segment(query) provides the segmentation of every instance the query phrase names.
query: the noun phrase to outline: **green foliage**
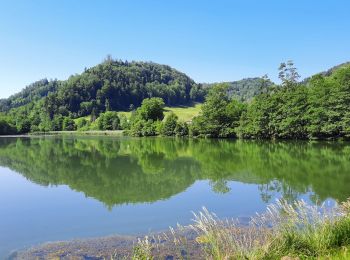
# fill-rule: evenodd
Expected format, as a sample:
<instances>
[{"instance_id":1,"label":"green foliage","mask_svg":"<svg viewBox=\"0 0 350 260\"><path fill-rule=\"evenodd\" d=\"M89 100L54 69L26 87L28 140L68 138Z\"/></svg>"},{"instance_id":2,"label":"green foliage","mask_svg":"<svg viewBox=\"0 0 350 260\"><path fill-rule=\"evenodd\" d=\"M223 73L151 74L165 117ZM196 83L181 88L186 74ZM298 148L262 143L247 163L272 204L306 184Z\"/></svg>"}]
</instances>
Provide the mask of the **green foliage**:
<instances>
[{"instance_id":1,"label":"green foliage","mask_svg":"<svg viewBox=\"0 0 350 260\"><path fill-rule=\"evenodd\" d=\"M99 130L116 130L120 129L120 120L117 112L109 111L106 112L99 115L101 116L97 119L97 122Z\"/></svg>"},{"instance_id":2,"label":"green foliage","mask_svg":"<svg viewBox=\"0 0 350 260\"><path fill-rule=\"evenodd\" d=\"M191 128L191 134L192 136L221 137L236 137L236 128L238 125L239 119L245 108L245 105L235 100L230 100L227 92L228 84L218 84L211 88L205 102L202 107L202 111L201 115L194 119Z\"/></svg>"},{"instance_id":3,"label":"green foliage","mask_svg":"<svg viewBox=\"0 0 350 260\"><path fill-rule=\"evenodd\" d=\"M76 125L78 130L80 130L88 128L90 125L90 121L85 118L80 118L76 120Z\"/></svg>"},{"instance_id":4,"label":"green foliage","mask_svg":"<svg viewBox=\"0 0 350 260\"><path fill-rule=\"evenodd\" d=\"M0 135L7 135L16 134L17 132L16 128L11 124L9 119L1 115L0 116Z\"/></svg>"},{"instance_id":5,"label":"green foliage","mask_svg":"<svg viewBox=\"0 0 350 260\"><path fill-rule=\"evenodd\" d=\"M350 66L346 63L327 72L317 75L305 81L306 85L298 83L299 75L292 61L280 64L279 75L282 82L281 86L274 86L267 77L248 79L242 81L223 84L201 85L196 84L185 75L169 67L152 63L132 62L124 62L107 59L105 62L87 70L80 75L75 75L64 81L53 81L43 80L35 83L8 99L0 101L0 110L6 111L7 122L16 128L16 133L26 133L30 131L59 131L63 129L75 129L84 130L93 129L107 130L126 129L129 134L137 136L151 136L161 134L169 136L184 136L188 134L192 136L222 138L289 139L311 139L350 138ZM198 113L199 105L190 112L184 104L193 104L193 101L203 100L206 94L205 102L198 117L192 117ZM189 125L179 124L173 114L161 124L165 114L169 115L171 110ZM69 118L74 119L90 115L91 122L79 121L77 128ZM116 115L116 110L133 110L131 118ZM164 110L164 106L177 104L177 108Z\"/></svg>"},{"instance_id":6,"label":"green foliage","mask_svg":"<svg viewBox=\"0 0 350 260\"><path fill-rule=\"evenodd\" d=\"M63 130L63 126L64 120L65 118L61 115L55 115L52 121L51 130L55 131L59 131ZM66 123L67 125L67 122Z\"/></svg>"},{"instance_id":7,"label":"green foliage","mask_svg":"<svg viewBox=\"0 0 350 260\"><path fill-rule=\"evenodd\" d=\"M350 246L350 200L344 202L332 208L327 208L325 205L321 206L315 206L309 205L301 200L289 204L284 200L279 200L274 204L269 205L265 213L259 214L252 218L248 225L240 223L239 220L219 219L215 214L210 212L205 208L198 214L194 214L193 224L188 227L197 235L196 239L203 259L252 259L257 260L280 259L349 259L346 251ZM171 229L171 233L176 237L184 227L180 226L175 230ZM186 243L187 239L181 238L174 239L174 243Z\"/></svg>"},{"instance_id":8,"label":"green foliage","mask_svg":"<svg viewBox=\"0 0 350 260\"><path fill-rule=\"evenodd\" d=\"M177 124L177 122L178 118L176 114L172 113L171 113L166 117L161 130L161 134L165 136L174 136L176 132L175 131Z\"/></svg>"},{"instance_id":9,"label":"green foliage","mask_svg":"<svg viewBox=\"0 0 350 260\"><path fill-rule=\"evenodd\" d=\"M140 106L144 99L155 97L159 97L168 105L182 105L203 100L205 93L202 86L197 84L186 75L168 66L147 62L126 62L108 59L102 63L85 71L79 75L75 75L64 81L49 81L45 79L32 84L19 93L7 99L0 100L0 110L8 113L15 122L17 128L24 132L30 130L49 131L58 129L58 122L51 125L50 121L59 116L77 118L91 115L92 123L98 118L99 114L108 111L126 111ZM21 120L31 118L31 126Z\"/></svg>"},{"instance_id":10,"label":"green foliage","mask_svg":"<svg viewBox=\"0 0 350 260\"><path fill-rule=\"evenodd\" d=\"M299 76L293 62L281 63L279 76L282 82L282 87L268 87L257 96L250 103L243 103L229 97L227 90L230 86L218 85L212 87L202 107L202 114L195 118L190 128L190 134L194 136L217 137L234 137L262 139L302 139L315 138L319 139L328 138L350 138L350 132L350 78L350 66L343 66L336 69L328 76L319 74L308 80L308 85L306 86L297 82Z\"/></svg>"},{"instance_id":11,"label":"green foliage","mask_svg":"<svg viewBox=\"0 0 350 260\"><path fill-rule=\"evenodd\" d=\"M175 129L175 135L179 137L181 137L188 136L189 134L189 128L187 123L182 121L178 121L180 122L177 122Z\"/></svg>"},{"instance_id":12,"label":"green foliage","mask_svg":"<svg viewBox=\"0 0 350 260\"><path fill-rule=\"evenodd\" d=\"M76 130L76 126L74 120L72 118L68 117L64 117L62 125L62 130L65 131L72 131Z\"/></svg>"},{"instance_id":13,"label":"green foliage","mask_svg":"<svg viewBox=\"0 0 350 260\"><path fill-rule=\"evenodd\" d=\"M274 85L265 75L264 77L248 78L237 81L229 82L224 82L227 86L227 93L229 97L233 99L237 99L241 101L250 101L254 97L262 93L265 93L268 89ZM207 91L218 83L213 84L204 84L204 88L201 89L201 91ZM193 92L195 89L193 87Z\"/></svg>"},{"instance_id":14,"label":"green foliage","mask_svg":"<svg viewBox=\"0 0 350 260\"><path fill-rule=\"evenodd\" d=\"M4 112L10 110L11 108L15 108L26 105L33 101L35 101L47 96L50 93L48 92L52 92L56 91L60 83L60 82L56 80L48 81L47 79L43 79L38 81L31 84L18 93L14 95L13 95L7 99L4 99L0 100L0 111Z\"/></svg>"},{"instance_id":15,"label":"green foliage","mask_svg":"<svg viewBox=\"0 0 350 260\"><path fill-rule=\"evenodd\" d=\"M346 67L342 67L334 71L330 76L316 75L308 81L308 86L296 83L298 76L293 67L289 69L286 64L282 69L283 72L281 76L284 88L269 89L269 92L258 96L248 106L247 112L242 114L238 134L244 138L270 138L295 139L318 138L318 139L329 138L349 137L349 122L350 109L348 105L350 101L350 66Z\"/></svg>"},{"instance_id":16,"label":"green foliage","mask_svg":"<svg viewBox=\"0 0 350 260\"><path fill-rule=\"evenodd\" d=\"M145 99L142 103L141 107L138 108L135 113L133 113L130 119L130 130L126 132L132 136L154 136L158 134L161 130L162 126L161 127L160 122L164 117L164 101L160 98L148 98L150 99Z\"/></svg>"},{"instance_id":17,"label":"green foliage","mask_svg":"<svg viewBox=\"0 0 350 260\"><path fill-rule=\"evenodd\" d=\"M26 118L26 119L19 120L16 125L17 128L17 132L20 133L27 133L31 131L31 122L30 120Z\"/></svg>"},{"instance_id":18,"label":"green foliage","mask_svg":"<svg viewBox=\"0 0 350 260\"><path fill-rule=\"evenodd\" d=\"M164 101L160 98L147 98L142 101L142 104L140 108L138 108L136 112L138 117L143 120L151 120L155 121L158 120L162 120L164 117Z\"/></svg>"},{"instance_id":19,"label":"green foliage","mask_svg":"<svg viewBox=\"0 0 350 260\"><path fill-rule=\"evenodd\" d=\"M126 115L124 114L119 114L120 124L120 128L124 130L131 128L130 127L130 123Z\"/></svg>"},{"instance_id":20,"label":"green foliage","mask_svg":"<svg viewBox=\"0 0 350 260\"><path fill-rule=\"evenodd\" d=\"M154 260L154 257L152 256L153 244L151 240L150 240L147 235L144 239L138 239L137 245L133 248L132 256L131 259L134 260Z\"/></svg>"}]
</instances>

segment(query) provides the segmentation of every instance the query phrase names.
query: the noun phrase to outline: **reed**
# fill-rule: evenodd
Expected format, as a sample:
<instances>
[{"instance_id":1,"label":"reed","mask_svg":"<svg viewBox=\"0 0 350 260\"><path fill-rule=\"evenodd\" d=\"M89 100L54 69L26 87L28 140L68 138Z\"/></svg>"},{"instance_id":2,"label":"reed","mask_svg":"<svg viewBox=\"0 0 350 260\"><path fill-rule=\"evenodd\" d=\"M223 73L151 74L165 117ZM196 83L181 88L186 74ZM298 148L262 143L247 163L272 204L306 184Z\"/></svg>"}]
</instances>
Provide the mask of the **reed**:
<instances>
[{"instance_id":1,"label":"reed","mask_svg":"<svg viewBox=\"0 0 350 260\"><path fill-rule=\"evenodd\" d=\"M257 260L264 259L350 259L348 251L350 247L350 200L335 206L323 205L310 205L301 200L290 204L283 200L278 200L275 204L269 205L265 213L254 216L248 226L244 226L236 220L221 219L205 208L199 213L194 213L193 223L187 227L178 226L177 229L170 229L170 233L164 234L162 239L174 244L177 249L184 250L188 245L184 230L190 230L196 233L196 241L200 249L199 255L206 259L214 260L247 259ZM140 240L135 249L140 258L132 258L141 260L155 259L152 253L156 252L154 248L159 251L163 245L153 238L152 243L147 238Z\"/></svg>"}]
</instances>

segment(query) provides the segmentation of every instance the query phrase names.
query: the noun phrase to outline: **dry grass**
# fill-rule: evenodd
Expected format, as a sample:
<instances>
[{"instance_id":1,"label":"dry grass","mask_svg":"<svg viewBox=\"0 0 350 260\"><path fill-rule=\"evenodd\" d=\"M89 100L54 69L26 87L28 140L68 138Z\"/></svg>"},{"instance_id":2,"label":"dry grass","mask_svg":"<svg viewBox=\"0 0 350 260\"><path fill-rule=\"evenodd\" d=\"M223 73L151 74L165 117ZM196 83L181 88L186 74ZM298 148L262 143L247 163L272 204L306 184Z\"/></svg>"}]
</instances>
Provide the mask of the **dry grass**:
<instances>
[{"instance_id":1,"label":"dry grass","mask_svg":"<svg viewBox=\"0 0 350 260\"><path fill-rule=\"evenodd\" d=\"M176 230L171 229L170 236L164 233L164 238L154 239L152 244L147 240L140 240L137 246L137 253L142 252L146 258L132 258L136 259L153 259L152 254L162 246L159 241L163 239L170 241L180 250L186 250L188 243L183 231L188 228L196 233L196 241L199 245L203 258L215 260L244 259L325 259L346 259L350 255L347 250L350 245L350 200L339 205L331 207L327 205L309 205L301 200L289 205L286 201L280 200L268 207L266 212L253 217L249 225L244 228L237 220L222 220L206 209L194 215L193 224L188 227L179 226Z\"/></svg>"}]
</instances>

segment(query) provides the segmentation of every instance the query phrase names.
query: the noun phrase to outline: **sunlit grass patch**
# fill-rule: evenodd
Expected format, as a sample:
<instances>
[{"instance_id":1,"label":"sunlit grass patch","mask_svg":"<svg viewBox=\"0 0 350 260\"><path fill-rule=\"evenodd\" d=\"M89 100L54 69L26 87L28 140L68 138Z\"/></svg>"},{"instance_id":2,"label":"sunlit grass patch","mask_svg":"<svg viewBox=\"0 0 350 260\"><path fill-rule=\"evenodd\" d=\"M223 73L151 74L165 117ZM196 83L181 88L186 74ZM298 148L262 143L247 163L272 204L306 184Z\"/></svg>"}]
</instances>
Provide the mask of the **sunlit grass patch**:
<instances>
[{"instance_id":1,"label":"sunlit grass patch","mask_svg":"<svg viewBox=\"0 0 350 260\"><path fill-rule=\"evenodd\" d=\"M220 260L241 259L349 259L350 255L348 251L350 244L350 201L332 207L325 205L310 205L301 200L290 204L283 200L279 200L274 204L268 206L266 212L253 217L249 225L244 227L237 220L223 220L204 208L200 213L194 213L193 224L187 227L179 227L170 231L171 236L164 234L165 239L174 243L176 247L183 250L188 242L182 231L188 228L196 233L196 241L200 246L200 254L206 259ZM152 254L152 250L146 250L149 244L139 243L137 248L145 246L145 252ZM157 245L158 250L159 245L155 242L152 246Z\"/></svg>"}]
</instances>

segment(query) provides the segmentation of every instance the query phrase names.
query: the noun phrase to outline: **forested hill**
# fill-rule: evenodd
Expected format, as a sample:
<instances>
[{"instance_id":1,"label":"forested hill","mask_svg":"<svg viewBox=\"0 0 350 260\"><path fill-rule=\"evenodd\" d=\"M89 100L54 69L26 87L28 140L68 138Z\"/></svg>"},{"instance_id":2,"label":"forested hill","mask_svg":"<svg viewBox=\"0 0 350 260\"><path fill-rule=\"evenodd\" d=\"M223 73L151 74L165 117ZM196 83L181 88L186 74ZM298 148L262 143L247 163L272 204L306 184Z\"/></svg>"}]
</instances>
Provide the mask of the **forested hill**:
<instances>
[{"instance_id":1,"label":"forested hill","mask_svg":"<svg viewBox=\"0 0 350 260\"><path fill-rule=\"evenodd\" d=\"M274 85L274 83L268 79L264 80L264 79L259 77L256 77L252 78L246 78L241 80L229 82L223 82L223 83L228 85L228 95L231 97L235 97L243 101L252 99L255 96L260 94L269 87L273 85ZM213 86L218 83L215 83L211 84L203 84L203 86L209 88Z\"/></svg>"},{"instance_id":2,"label":"forested hill","mask_svg":"<svg viewBox=\"0 0 350 260\"><path fill-rule=\"evenodd\" d=\"M49 92L54 92L56 91L58 86L59 86L59 82L56 80L49 81L46 79L42 79L31 84L26 87L21 91L13 95L6 99L0 99L0 111L7 111L12 108L14 108L25 105L31 102L32 101L38 100L48 95Z\"/></svg>"},{"instance_id":3,"label":"forested hill","mask_svg":"<svg viewBox=\"0 0 350 260\"><path fill-rule=\"evenodd\" d=\"M344 62L346 63L342 63L331 68L325 71L323 71L317 74L319 74L323 76L330 76L332 73L340 68L344 67L348 67L350 66L350 62ZM302 83L305 84L309 83L309 82L312 77L313 76L309 77L308 77L303 80Z\"/></svg>"},{"instance_id":4,"label":"forested hill","mask_svg":"<svg viewBox=\"0 0 350 260\"><path fill-rule=\"evenodd\" d=\"M127 110L131 107L138 107L141 103L143 99L150 97L161 97L167 105L175 105L184 104L194 101L202 101L204 96L203 90L194 81L184 74L168 66L149 62L126 62L113 60L109 58L102 63L94 67L85 70L82 74L71 76L68 80L62 81L43 79L28 86L20 92L8 98L0 101L0 111L5 111L28 104L46 97L45 104L51 115L56 114L61 112L70 113L74 116L82 116L90 114L93 109L100 111L111 110Z\"/></svg>"}]
</instances>

